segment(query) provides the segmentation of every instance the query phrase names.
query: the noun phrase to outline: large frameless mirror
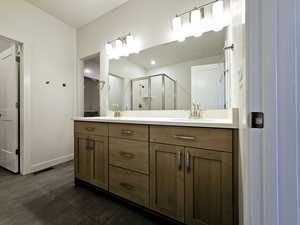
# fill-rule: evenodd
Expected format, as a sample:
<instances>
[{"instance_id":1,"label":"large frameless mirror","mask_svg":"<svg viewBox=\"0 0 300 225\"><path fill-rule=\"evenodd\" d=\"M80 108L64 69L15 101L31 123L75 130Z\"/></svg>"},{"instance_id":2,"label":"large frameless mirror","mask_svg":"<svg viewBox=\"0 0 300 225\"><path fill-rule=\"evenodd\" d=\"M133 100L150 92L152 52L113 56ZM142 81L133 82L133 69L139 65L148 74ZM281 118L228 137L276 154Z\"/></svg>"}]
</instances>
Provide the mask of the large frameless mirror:
<instances>
[{"instance_id":1,"label":"large frameless mirror","mask_svg":"<svg viewBox=\"0 0 300 225\"><path fill-rule=\"evenodd\" d=\"M203 109L223 109L228 107L228 86L230 76L226 69L226 58L224 52L226 29L218 32L209 32L200 37L196 38L191 37L182 42L172 42L141 51L139 54L131 55L129 57L117 59L111 59L109 63L109 102L110 110L114 110L117 107L122 110L189 110L193 103L200 104Z\"/></svg>"}]
</instances>

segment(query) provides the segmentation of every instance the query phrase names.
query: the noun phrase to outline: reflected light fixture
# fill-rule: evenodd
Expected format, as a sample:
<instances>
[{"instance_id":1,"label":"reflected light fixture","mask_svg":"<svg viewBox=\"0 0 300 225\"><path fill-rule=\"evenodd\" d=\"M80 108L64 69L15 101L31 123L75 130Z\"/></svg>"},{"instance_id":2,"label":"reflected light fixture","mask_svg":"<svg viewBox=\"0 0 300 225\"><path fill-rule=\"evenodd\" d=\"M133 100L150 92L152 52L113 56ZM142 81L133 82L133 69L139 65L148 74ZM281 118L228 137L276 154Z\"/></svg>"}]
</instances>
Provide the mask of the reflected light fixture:
<instances>
[{"instance_id":1,"label":"reflected light fixture","mask_svg":"<svg viewBox=\"0 0 300 225\"><path fill-rule=\"evenodd\" d=\"M125 57L131 55L129 54L138 53L139 51L139 47L137 43L137 39L136 41L131 33L130 33L118 38L111 41L106 44L106 54L108 55L110 59L119 59L119 58L124 56Z\"/></svg>"},{"instance_id":2,"label":"reflected light fixture","mask_svg":"<svg viewBox=\"0 0 300 225\"><path fill-rule=\"evenodd\" d=\"M155 60L151 60L150 64L151 62L151 65L156 65L156 61Z\"/></svg>"},{"instance_id":3,"label":"reflected light fixture","mask_svg":"<svg viewBox=\"0 0 300 225\"><path fill-rule=\"evenodd\" d=\"M173 20L173 32L176 40L182 42L188 37L192 36L196 37L200 37L204 33L212 30L217 32L221 30L226 26L229 25L230 20L228 18L227 14L224 13L224 0L213 0L215 1L200 6L193 9L177 15ZM189 14L190 21L186 23L183 23L182 16ZM212 9L212 16L210 16L210 12Z\"/></svg>"}]
</instances>

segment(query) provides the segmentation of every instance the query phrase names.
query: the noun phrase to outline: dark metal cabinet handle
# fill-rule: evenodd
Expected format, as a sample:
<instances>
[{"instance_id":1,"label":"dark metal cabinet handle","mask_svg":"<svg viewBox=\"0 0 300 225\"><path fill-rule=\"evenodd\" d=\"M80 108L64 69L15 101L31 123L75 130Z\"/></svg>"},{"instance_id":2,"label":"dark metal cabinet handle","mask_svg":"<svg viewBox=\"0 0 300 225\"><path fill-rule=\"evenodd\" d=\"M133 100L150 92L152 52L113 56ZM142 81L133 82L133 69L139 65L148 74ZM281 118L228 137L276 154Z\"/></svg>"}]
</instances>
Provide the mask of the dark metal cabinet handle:
<instances>
[{"instance_id":1,"label":"dark metal cabinet handle","mask_svg":"<svg viewBox=\"0 0 300 225\"><path fill-rule=\"evenodd\" d=\"M126 189L129 190L133 190L134 188L134 186L130 184L126 183L120 183L120 187L121 186Z\"/></svg>"},{"instance_id":2,"label":"dark metal cabinet handle","mask_svg":"<svg viewBox=\"0 0 300 225\"><path fill-rule=\"evenodd\" d=\"M126 135L132 135L135 133L133 131L129 130L123 130L122 129L121 134Z\"/></svg>"},{"instance_id":3,"label":"dark metal cabinet handle","mask_svg":"<svg viewBox=\"0 0 300 225\"><path fill-rule=\"evenodd\" d=\"M192 141L196 140L196 137L189 136L175 135L174 138L176 139L183 140L187 140Z\"/></svg>"},{"instance_id":4,"label":"dark metal cabinet handle","mask_svg":"<svg viewBox=\"0 0 300 225\"><path fill-rule=\"evenodd\" d=\"M133 159L134 158L134 154L126 152L120 152L120 156L121 156L128 159Z\"/></svg>"},{"instance_id":5,"label":"dark metal cabinet handle","mask_svg":"<svg viewBox=\"0 0 300 225\"><path fill-rule=\"evenodd\" d=\"M189 172L190 168L190 156L189 152L186 152L186 168Z\"/></svg>"},{"instance_id":6,"label":"dark metal cabinet handle","mask_svg":"<svg viewBox=\"0 0 300 225\"><path fill-rule=\"evenodd\" d=\"M178 151L177 153L178 167L179 171L182 167L182 162L181 155L181 151Z\"/></svg>"}]
</instances>

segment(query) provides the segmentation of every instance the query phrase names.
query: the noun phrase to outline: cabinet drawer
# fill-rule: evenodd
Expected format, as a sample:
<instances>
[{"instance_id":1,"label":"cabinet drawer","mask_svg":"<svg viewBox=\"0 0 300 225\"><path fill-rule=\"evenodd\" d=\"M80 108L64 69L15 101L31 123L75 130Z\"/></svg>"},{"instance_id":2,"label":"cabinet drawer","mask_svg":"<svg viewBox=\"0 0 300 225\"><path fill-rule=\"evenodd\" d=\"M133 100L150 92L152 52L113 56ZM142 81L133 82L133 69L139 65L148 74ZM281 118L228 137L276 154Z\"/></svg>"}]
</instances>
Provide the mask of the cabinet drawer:
<instances>
[{"instance_id":1,"label":"cabinet drawer","mask_svg":"<svg viewBox=\"0 0 300 225\"><path fill-rule=\"evenodd\" d=\"M109 124L109 136L112 137L124 138L128 139L139 140L148 141L149 134L147 125L140 125L122 124Z\"/></svg>"},{"instance_id":2,"label":"cabinet drawer","mask_svg":"<svg viewBox=\"0 0 300 225\"><path fill-rule=\"evenodd\" d=\"M75 122L74 126L75 128L75 132L78 133L94 135L103 136L108 136L108 124L104 123L88 122Z\"/></svg>"},{"instance_id":3,"label":"cabinet drawer","mask_svg":"<svg viewBox=\"0 0 300 225\"><path fill-rule=\"evenodd\" d=\"M149 186L148 176L134 172L133 172L123 169L110 166L109 169L110 172L109 177L109 191L119 196L146 207L148 207L149 203L149 190L148 186Z\"/></svg>"},{"instance_id":4,"label":"cabinet drawer","mask_svg":"<svg viewBox=\"0 0 300 225\"><path fill-rule=\"evenodd\" d=\"M148 142L144 142L140 141L130 140L114 138L110 138L109 141L109 161L111 165L133 170L139 172L143 173L148 174L149 160L149 151Z\"/></svg>"},{"instance_id":5,"label":"cabinet drawer","mask_svg":"<svg viewBox=\"0 0 300 225\"><path fill-rule=\"evenodd\" d=\"M232 152L232 130L226 129L202 128L179 127L159 126L150 126L150 142L164 143L168 144L199 148L223 151L228 152Z\"/></svg>"}]
</instances>

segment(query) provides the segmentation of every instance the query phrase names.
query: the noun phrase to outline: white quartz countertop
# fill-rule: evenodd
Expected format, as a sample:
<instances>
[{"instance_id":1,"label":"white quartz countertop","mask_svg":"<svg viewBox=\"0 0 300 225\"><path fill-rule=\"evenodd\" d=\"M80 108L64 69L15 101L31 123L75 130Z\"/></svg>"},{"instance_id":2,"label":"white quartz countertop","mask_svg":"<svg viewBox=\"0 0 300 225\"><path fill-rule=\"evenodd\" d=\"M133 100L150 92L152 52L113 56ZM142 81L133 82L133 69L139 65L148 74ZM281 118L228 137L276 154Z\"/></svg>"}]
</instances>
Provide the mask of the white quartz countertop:
<instances>
[{"instance_id":1,"label":"white quartz countertop","mask_svg":"<svg viewBox=\"0 0 300 225\"><path fill-rule=\"evenodd\" d=\"M197 119L175 118L168 118L146 117L121 117L117 118L113 117L74 117L73 119L74 121L97 122L120 123L136 124L155 125L177 126L196 127L220 128L222 128L235 129L239 127L235 124L234 124L232 120L228 119Z\"/></svg>"}]
</instances>

